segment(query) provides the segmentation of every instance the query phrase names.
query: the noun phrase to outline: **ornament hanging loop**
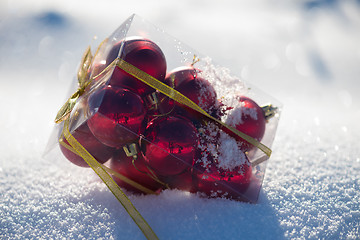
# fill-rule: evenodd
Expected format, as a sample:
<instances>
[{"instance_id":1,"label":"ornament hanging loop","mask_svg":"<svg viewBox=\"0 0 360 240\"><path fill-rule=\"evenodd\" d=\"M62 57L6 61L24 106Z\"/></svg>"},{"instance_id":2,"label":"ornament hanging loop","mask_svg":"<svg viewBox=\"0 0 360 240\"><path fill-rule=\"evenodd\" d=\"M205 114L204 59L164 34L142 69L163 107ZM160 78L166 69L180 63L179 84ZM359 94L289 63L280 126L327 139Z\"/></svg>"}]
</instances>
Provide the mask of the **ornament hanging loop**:
<instances>
[{"instance_id":1,"label":"ornament hanging loop","mask_svg":"<svg viewBox=\"0 0 360 240\"><path fill-rule=\"evenodd\" d=\"M192 64L191 62L191 67L193 67L196 63L200 61L200 57L199 59L194 53Z\"/></svg>"},{"instance_id":2,"label":"ornament hanging loop","mask_svg":"<svg viewBox=\"0 0 360 240\"><path fill-rule=\"evenodd\" d=\"M130 143L132 144L128 144L124 146L123 145L123 149L126 155L126 156L131 157L134 159L137 159L137 155L138 153L137 148L135 143Z\"/></svg>"},{"instance_id":3,"label":"ornament hanging loop","mask_svg":"<svg viewBox=\"0 0 360 240\"><path fill-rule=\"evenodd\" d=\"M158 101L157 93L155 92L152 93L146 96L146 101L148 105L150 110L154 110L158 109L159 99Z\"/></svg>"},{"instance_id":4,"label":"ornament hanging loop","mask_svg":"<svg viewBox=\"0 0 360 240\"><path fill-rule=\"evenodd\" d=\"M272 105L272 104L268 104L261 107L262 111L263 110L265 118L267 121L273 117L278 113L278 108Z\"/></svg>"}]
</instances>

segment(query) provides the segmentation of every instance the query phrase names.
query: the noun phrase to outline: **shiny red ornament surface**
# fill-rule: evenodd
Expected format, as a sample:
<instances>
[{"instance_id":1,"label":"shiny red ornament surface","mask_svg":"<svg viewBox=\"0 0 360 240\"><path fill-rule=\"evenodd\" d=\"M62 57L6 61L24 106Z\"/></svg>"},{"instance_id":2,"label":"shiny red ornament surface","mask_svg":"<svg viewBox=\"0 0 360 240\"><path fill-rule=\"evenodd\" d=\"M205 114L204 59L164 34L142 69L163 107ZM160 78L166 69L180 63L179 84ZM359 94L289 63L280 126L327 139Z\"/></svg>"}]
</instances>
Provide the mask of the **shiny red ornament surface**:
<instances>
[{"instance_id":1,"label":"shiny red ornament surface","mask_svg":"<svg viewBox=\"0 0 360 240\"><path fill-rule=\"evenodd\" d=\"M141 150L147 163L154 171L157 174L165 176L180 174L188 168L192 166L194 159L196 150L198 143L198 135L197 130L189 120L168 116L166 117L159 117L152 120L148 125L144 133L144 137L141 141Z\"/></svg>"},{"instance_id":2,"label":"shiny red ornament surface","mask_svg":"<svg viewBox=\"0 0 360 240\"><path fill-rule=\"evenodd\" d=\"M146 165L144 159L140 153L135 161L132 157L127 156L121 147L115 152L113 157L110 162L110 168L115 171L119 173L141 185L155 192L160 191L164 186L152 178L147 174L150 174ZM120 186L134 193L143 193L142 191L115 177L114 178L115 182Z\"/></svg>"},{"instance_id":3,"label":"shiny red ornament surface","mask_svg":"<svg viewBox=\"0 0 360 240\"><path fill-rule=\"evenodd\" d=\"M175 106L178 105L176 101L161 93L157 91L156 96L156 105L151 106L153 107L150 113L152 116L156 116L169 114L173 114L180 111L180 115L186 113L181 108L177 107L175 110ZM196 78L197 74L199 70L192 67L182 66L184 67L179 67L166 74L165 78L164 83L168 85L169 87L174 88L184 81L190 79Z\"/></svg>"},{"instance_id":4,"label":"shiny red ornament surface","mask_svg":"<svg viewBox=\"0 0 360 240\"><path fill-rule=\"evenodd\" d=\"M166 61L163 53L159 47L153 42L147 39L139 38L121 41L115 45L110 51L105 63L109 64L117 58L122 44L123 44L123 48L120 57L127 62L150 75L160 81L164 81L166 70ZM143 97L155 91L153 88L142 82L124 71L118 67L116 67L110 79L109 84L115 86L119 86L130 90Z\"/></svg>"},{"instance_id":5,"label":"shiny red ornament surface","mask_svg":"<svg viewBox=\"0 0 360 240\"><path fill-rule=\"evenodd\" d=\"M164 83L173 88L177 88L182 82L193 79L197 78L198 73L201 72L201 71L190 66L184 66L173 69L171 72L167 73L165 78Z\"/></svg>"},{"instance_id":6,"label":"shiny red ornament surface","mask_svg":"<svg viewBox=\"0 0 360 240\"><path fill-rule=\"evenodd\" d=\"M184 68L180 68L176 69L168 75L165 81L168 84L173 84L176 90L178 91L188 98L208 113L215 116L219 111L219 106L216 93L212 85L207 80L203 78L198 75L199 70L195 69L192 67L188 67ZM195 119L201 118L201 114L189 108L182 104L176 102L177 108L176 106L175 112L192 120L197 120Z\"/></svg>"},{"instance_id":7,"label":"shiny red ornament surface","mask_svg":"<svg viewBox=\"0 0 360 240\"><path fill-rule=\"evenodd\" d=\"M103 144L96 138L94 136L90 130L86 122L81 125L74 131L71 133L74 138L85 148L86 148L89 153L100 163L104 163L109 160L113 153L114 149ZM65 157L71 162L81 167L89 167L89 166L82 157L81 157L65 147L60 143L60 148ZM64 143L70 146L67 140L63 136L62 140Z\"/></svg>"},{"instance_id":8,"label":"shiny red ornament surface","mask_svg":"<svg viewBox=\"0 0 360 240\"><path fill-rule=\"evenodd\" d=\"M205 194L209 197L223 197L241 200L243 198L242 194L243 195L250 185L252 173L252 169L249 161L237 167L232 170L225 170L219 167L215 162L212 157L209 157L209 162L205 165L203 161L195 163L193 171L194 173L194 181L195 189L200 192Z\"/></svg>"},{"instance_id":9,"label":"shiny red ornament surface","mask_svg":"<svg viewBox=\"0 0 360 240\"><path fill-rule=\"evenodd\" d=\"M164 83L168 85L169 87L174 88L184 81L189 79L193 79L196 78L198 71L201 71L192 67L182 66L184 67L179 67L166 74L166 76L164 80ZM174 109L175 105L175 101L174 100L159 92L156 93L157 100L157 104L153 106L156 108L151 111L151 115L159 115L171 113Z\"/></svg>"},{"instance_id":10,"label":"shiny red ornament surface","mask_svg":"<svg viewBox=\"0 0 360 240\"><path fill-rule=\"evenodd\" d=\"M101 88L93 93L89 98L89 114L92 115L88 121L88 124L91 131L97 139L106 145L113 147L120 147L125 144L136 141L138 139L138 135L142 132L145 123L144 121L146 113L143 102L140 96L125 89L109 85Z\"/></svg>"},{"instance_id":11,"label":"shiny red ornament surface","mask_svg":"<svg viewBox=\"0 0 360 240\"><path fill-rule=\"evenodd\" d=\"M234 110L229 117L227 121L228 124L234 127L238 130L259 141L263 138L265 132L266 122L265 115L262 109L256 102L251 99L247 97L241 96L239 99L241 106L240 108ZM251 150L254 146L242 139L238 139L241 146L241 148L244 152Z\"/></svg>"}]
</instances>

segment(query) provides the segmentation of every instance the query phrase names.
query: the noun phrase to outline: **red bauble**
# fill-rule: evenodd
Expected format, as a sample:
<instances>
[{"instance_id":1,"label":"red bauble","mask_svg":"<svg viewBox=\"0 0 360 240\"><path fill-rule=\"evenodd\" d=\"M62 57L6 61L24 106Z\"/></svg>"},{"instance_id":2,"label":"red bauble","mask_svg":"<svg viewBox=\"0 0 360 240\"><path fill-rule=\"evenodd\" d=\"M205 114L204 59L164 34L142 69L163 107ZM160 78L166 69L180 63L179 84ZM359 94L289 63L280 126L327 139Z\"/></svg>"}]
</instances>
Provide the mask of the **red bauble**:
<instances>
[{"instance_id":1,"label":"red bauble","mask_svg":"<svg viewBox=\"0 0 360 240\"><path fill-rule=\"evenodd\" d=\"M166 61L163 53L159 47L153 42L147 39L139 38L121 41L113 46L105 62L109 64L118 57L119 51L122 44L123 46L120 57L127 62L150 75L160 81L164 81L166 70ZM132 91L143 97L155 91L154 89L131 75L127 73L118 67L116 67L110 79L110 85L123 87Z\"/></svg>"},{"instance_id":2,"label":"red bauble","mask_svg":"<svg viewBox=\"0 0 360 240\"><path fill-rule=\"evenodd\" d=\"M96 159L100 163L104 163L109 160L113 153L114 149L104 145L98 140L94 136L90 130L86 122L85 122L77 128L73 133L72 131L72 136ZM66 144L70 146L67 140L63 136L62 141L64 143L60 144L60 148L65 157L70 161L75 164L82 167L89 167L89 166L82 157L81 157L65 147L61 144Z\"/></svg>"},{"instance_id":3,"label":"red bauble","mask_svg":"<svg viewBox=\"0 0 360 240\"><path fill-rule=\"evenodd\" d=\"M119 173L141 185L155 192L162 190L163 185L151 178L148 174L150 174L148 170L143 157L139 154L133 165L133 158L126 155L122 148L119 148L115 153L113 157L110 162L110 168L115 171ZM115 182L121 187L123 187L128 190L135 193L143 193L142 191L135 187L123 181L118 178L114 177Z\"/></svg>"},{"instance_id":4,"label":"red bauble","mask_svg":"<svg viewBox=\"0 0 360 240\"><path fill-rule=\"evenodd\" d=\"M165 117L154 118L148 125L144 133L145 138L141 139L141 149L147 163L154 171L157 174L165 176L180 174L193 164L195 153L198 143L198 134L196 129L190 121L172 116Z\"/></svg>"},{"instance_id":5,"label":"red bauble","mask_svg":"<svg viewBox=\"0 0 360 240\"><path fill-rule=\"evenodd\" d=\"M265 115L262 109L256 102L251 99L243 96L239 98L241 106L233 111L226 121L227 124L234 127L238 130L255 139L260 142L263 137L265 132L266 120ZM239 138L239 142L241 146L241 150L245 152L251 150L254 146L243 139Z\"/></svg>"},{"instance_id":6,"label":"red bauble","mask_svg":"<svg viewBox=\"0 0 360 240\"><path fill-rule=\"evenodd\" d=\"M211 84L205 79L198 76L199 70L195 69L192 67L187 67L183 68L178 68L173 71L167 75L165 82L169 85L173 85L177 91L178 91L188 98L204 110L211 115L216 115L219 110L219 105L217 101L217 96L215 91ZM176 106L175 112L180 115L184 116L192 120L198 119L202 115L197 112L180 103L176 102L177 108Z\"/></svg>"},{"instance_id":7,"label":"red bauble","mask_svg":"<svg viewBox=\"0 0 360 240\"><path fill-rule=\"evenodd\" d=\"M209 113L213 113L212 112L216 103L216 93L214 89L210 83L206 80L202 78L198 77L194 79L190 79L181 83L176 89L177 90L185 96L187 97L204 110Z\"/></svg>"},{"instance_id":8,"label":"red bauble","mask_svg":"<svg viewBox=\"0 0 360 240\"><path fill-rule=\"evenodd\" d=\"M192 79L196 79L198 74L201 71L192 67L184 66L173 69L171 72L170 72L166 74L165 80L164 82L168 85L173 88L177 88L182 82Z\"/></svg>"},{"instance_id":9,"label":"red bauble","mask_svg":"<svg viewBox=\"0 0 360 240\"><path fill-rule=\"evenodd\" d=\"M113 147L119 147L127 143L133 142L137 140L144 127L144 119L146 115L146 111L144 107L142 99L136 94L125 89L108 85L101 88L94 92L89 98L89 113L93 114L88 121L89 128L96 138L106 145Z\"/></svg>"},{"instance_id":10,"label":"red bauble","mask_svg":"<svg viewBox=\"0 0 360 240\"><path fill-rule=\"evenodd\" d=\"M184 112L177 102L176 104L175 101L167 96L159 92L156 92L156 105L154 104L151 111L148 112L151 116L162 115L179 112L182 116ZM190 79L196 78L198 71L192 67L178 67L167 74L165 78L164 83L168 85L169 87L174 88L184 81ZM152 98L152 96L147 96L147 99ZM174 109L176 105L178 108ZM144 100L148 102L148 100Z\"/></svg>"},{"instance_id":11,"label":"red bauble","mask_svg":"<svg viewBox=\"0 0 360 240\"><path fill-rule=\"evenodd\" d=\"M199 70L196 69L192 67L188 67L184 66L183 67L179 67L166 74L166 76L164 82L166 84L170 87L175 89L176 87L180 85L183 81L196 78L197 75ZM179 105L180 104L175 104L174 100L159 92L157 92L156 95L157 99L157 103L156 108L149 114L154 115L159 115L171 113L174 109L175 105Z\"/></svg>"},{"instance_id":12,"label":"red bauble","mask_svg":"<svg viewBox=\"0 0 360 240\"><path fill-rule=\"evenodd\" d=\"M205 166L204 161L200 161L195 163L193 171L194 173L194 182L196 190L207 195L209 197L223 197L241 200L244 200L243 195L249 186L251 181L252 171L251 165L248 160L243 164L231 170L225 170L219 167L217 163L214 162L212 156L209 156Z\"/></svg>"}]
</instances>

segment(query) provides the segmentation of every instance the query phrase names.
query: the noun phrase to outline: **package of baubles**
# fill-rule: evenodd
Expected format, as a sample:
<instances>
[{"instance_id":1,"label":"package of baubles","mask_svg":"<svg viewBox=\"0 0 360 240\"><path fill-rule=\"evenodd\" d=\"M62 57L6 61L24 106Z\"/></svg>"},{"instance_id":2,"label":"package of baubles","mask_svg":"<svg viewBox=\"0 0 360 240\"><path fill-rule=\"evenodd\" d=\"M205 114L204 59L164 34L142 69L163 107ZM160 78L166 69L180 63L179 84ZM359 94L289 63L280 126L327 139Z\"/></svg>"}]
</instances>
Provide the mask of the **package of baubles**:
<instances>
[{"instance_id":1,"label":"package of baubles","mask_svg":"<svg viewBox=\"0 0 360 240\"><path fill-rule=\"evenodd\" d=\"M127 193L146 194L158 194L165 189L178 189L210 198L224 198L255 203L261 188L267 161L271 154L270 148L273 142L282 106L273 98L231 74L229 69L217 65L210 58L200 54L173 37L137 16L133 15L128 19L111 35L102 42L94 53L88 48L83 56L78 73L74 82L73 94L59 111L53 136L48 148L59 148L66 159L81 167L92 167L110 188L114 188L114 182Z\"/></svg>"}]
</instances>

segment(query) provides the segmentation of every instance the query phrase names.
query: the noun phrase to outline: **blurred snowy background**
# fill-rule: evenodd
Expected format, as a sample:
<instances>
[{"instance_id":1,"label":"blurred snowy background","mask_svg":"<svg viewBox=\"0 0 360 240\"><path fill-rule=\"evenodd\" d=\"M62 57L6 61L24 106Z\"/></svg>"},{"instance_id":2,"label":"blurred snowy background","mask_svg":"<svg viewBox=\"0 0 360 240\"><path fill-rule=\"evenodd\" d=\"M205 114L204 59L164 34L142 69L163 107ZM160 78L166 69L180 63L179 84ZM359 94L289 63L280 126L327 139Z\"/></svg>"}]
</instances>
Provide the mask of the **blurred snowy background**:
<instances>
[{"instance_id":1,"label":"blurred snowy background","mask_svg":"<svg viewBox=\"0 0 360 240\"><path fill-rule=\"evenodd\" d=\"M133 202L161 239L286 239L291 238L310 239L360 239L360 233L360 107L360 0L307 0L287 1L283 0L227 1L93 1L0 0L0 171L0 239L44 238L91 239L144 239L143 235L113 196L89 169L81 169L65 161L43 159L42 154L52 129L54 116L68 94L68 90L83 52L95 35L101 40L110 34L131 14L136 13L202 53L211 57L234 73L273 96L285 105L273 147L273 154L268 164L263 186L258 204L249 204L225 200L203 199L177 191L165 191L159 196L129 196Z\"/></svg>"}]
</instances>

